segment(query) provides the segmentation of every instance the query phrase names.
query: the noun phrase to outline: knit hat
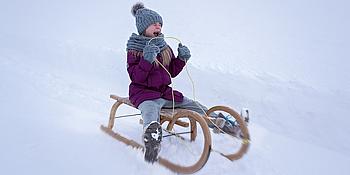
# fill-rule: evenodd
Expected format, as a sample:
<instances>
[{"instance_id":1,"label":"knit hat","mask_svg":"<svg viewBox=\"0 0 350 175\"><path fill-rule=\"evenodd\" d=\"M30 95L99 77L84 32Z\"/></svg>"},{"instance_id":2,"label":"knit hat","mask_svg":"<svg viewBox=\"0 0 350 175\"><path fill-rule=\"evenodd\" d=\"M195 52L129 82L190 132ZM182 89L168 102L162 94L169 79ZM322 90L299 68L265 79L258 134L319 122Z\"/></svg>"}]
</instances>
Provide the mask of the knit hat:
<instances>
[{"instance_id":1,"label":"knit hat","mask_svg":"<svg viewBox=\"0 0 350 175\"><path fill-rule=\"evenodd\" d=\"M139 2L134 5L133 6L131 11L133 15L136 19L136 26L139 34L141 34L151 25L158 22L162 25L163 25L162 17L156 12L152 10L145 8L143 3Z\"/></svg>"}]
</instances>

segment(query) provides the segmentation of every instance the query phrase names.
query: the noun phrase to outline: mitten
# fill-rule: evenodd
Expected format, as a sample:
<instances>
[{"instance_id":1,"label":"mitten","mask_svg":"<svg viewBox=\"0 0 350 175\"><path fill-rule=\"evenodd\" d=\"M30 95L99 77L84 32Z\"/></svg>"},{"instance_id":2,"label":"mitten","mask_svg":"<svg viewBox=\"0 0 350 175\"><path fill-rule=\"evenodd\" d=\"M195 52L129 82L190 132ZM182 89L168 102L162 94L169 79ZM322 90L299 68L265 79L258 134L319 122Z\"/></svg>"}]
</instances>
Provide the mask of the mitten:
<instances>
[{"instance_id":1,"label":"mitten","mask_svg":"<svg viewBox=\"0 0 350 175\"><path fill-rule=\"evenodd\" d=\"M160 51L159 47L153 44L149 45L146 45L143 50L144 59L151 63L153 63L155 58L156 58L157 54L161 52Z\"/></svg>"},{"instance_id":2,"label":"mitten","mask_svg":"<svg viewBox=\"0 0 350 175\"><path fill-rule=\"evenodd\" d=\"M182 43L179 43L178 52L178 57L182 60L187 62L191 56L190 51L187 46L180 44Z\"/></svg>"}]
</instances>

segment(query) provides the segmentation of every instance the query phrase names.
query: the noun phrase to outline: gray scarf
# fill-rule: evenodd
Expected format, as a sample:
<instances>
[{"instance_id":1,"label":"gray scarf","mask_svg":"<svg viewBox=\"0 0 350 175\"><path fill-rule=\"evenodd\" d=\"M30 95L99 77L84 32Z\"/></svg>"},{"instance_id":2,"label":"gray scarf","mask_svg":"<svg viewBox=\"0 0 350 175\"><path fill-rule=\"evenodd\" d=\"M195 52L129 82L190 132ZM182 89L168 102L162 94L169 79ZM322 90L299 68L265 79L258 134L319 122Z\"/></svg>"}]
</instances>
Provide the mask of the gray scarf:
<instances>
[{"instance_id":1,"label":"gray scarf","mask_svg":"<svg viewBox=\"0 0 350 175\"><path fill-rule=\"evenodd\" d=\"M154 44L159 47L161 51L165 49L168 46L164 39L164 35L162 34L161 34L156 38L152 39L151 37L147 37L142 35L137 35L139 34L132 33L132 34L127 42L127 51L130 50L134 50L142 52L144 47L149 43L150 44Z\"/></svg>"}]
</instances>

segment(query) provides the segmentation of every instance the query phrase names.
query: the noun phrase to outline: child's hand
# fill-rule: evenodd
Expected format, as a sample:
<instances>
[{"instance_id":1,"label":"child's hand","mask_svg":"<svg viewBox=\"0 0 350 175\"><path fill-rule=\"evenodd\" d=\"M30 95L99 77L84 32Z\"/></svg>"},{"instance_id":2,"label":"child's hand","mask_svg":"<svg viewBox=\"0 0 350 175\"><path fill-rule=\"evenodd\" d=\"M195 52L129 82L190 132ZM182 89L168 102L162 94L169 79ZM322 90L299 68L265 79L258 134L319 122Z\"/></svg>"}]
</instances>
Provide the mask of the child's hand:
<instances>
[{"instance_id":1,"label":"child's hand","mask_svg":"<svg viewBox=\"0 0 350 175\"><path fill-rule=\"evenodd\" d=\"M143 50L144 58L146 60L150 62L151 63L153 63L155 58L156 58L157 54L161 52L160 51L159 47L153 44L149 45L146 45Z\"/></svg>"},{"instance_id":2,"label":"child's hand","mask_svg":"<svg viewBox=\"0 0 350 175\"><path fill-rule=\"evenodd\" d=\"M179 42L178 53L178 57L182 60L187 62L191 56L190 51L188 48L180 43Z\"/></svg>"}]
</instances>

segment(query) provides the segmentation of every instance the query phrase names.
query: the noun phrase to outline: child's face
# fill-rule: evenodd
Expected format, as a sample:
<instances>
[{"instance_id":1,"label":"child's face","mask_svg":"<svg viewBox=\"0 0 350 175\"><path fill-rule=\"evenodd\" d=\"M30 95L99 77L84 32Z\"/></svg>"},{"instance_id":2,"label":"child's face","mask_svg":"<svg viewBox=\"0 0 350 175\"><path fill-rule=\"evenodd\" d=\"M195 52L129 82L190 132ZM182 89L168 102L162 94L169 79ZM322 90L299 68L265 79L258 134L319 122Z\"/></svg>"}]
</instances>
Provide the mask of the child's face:
<instances>
[{"instance_id":1,"label":"child's face","mask_svg":"<svg viewBox=\"0 0 350 175\"><path fill-rule=\"evenodd\" d=\"M158 23L155 23L149 26L145 31L145 36L150 37L157 37L160 33L161 35L161 31L162 27L161 24L157 22Z\"/></svg>"}]
</instances>

